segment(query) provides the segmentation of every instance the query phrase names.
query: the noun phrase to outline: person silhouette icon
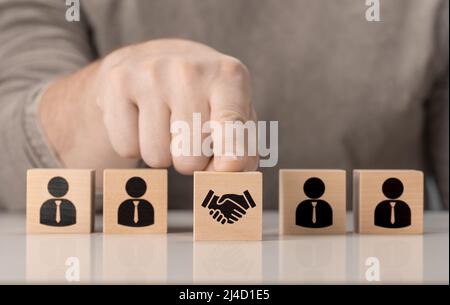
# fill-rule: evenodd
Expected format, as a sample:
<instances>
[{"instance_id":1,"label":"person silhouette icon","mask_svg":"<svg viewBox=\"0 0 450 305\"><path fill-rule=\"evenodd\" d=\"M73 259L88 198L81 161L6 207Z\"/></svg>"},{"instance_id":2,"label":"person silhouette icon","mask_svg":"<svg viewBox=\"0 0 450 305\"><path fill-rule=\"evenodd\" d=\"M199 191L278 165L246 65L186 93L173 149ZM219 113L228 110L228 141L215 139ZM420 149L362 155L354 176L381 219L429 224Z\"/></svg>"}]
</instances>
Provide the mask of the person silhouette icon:
<instances>
[{"instance_id":1,"label":"person silhouette icon","mask_svg":"<svg viewBox=\"0 0 450 305\"><path fill-rule=\"evenodd\" d=\"M387 228L399 228L406 227L411 225L411 211L407 203L397 199L403 194L404 188L402 182L396 178L389 178L383 183L382 188L383 194L390 200L385 200L381 202L376 206L374 216L374 222L376 226Z\"/></svg>"},{"instance_id":2,"label":"person silhouette icon","mask_svg":"<svg viewBox=\"0 0 450 305\"><path fill-rule=\"evenodd\" d=\"M154 224L154 209L151 203L144 199L138 199L146 193L147 189L146 182L142 178L138 177L132 177L127 181L125 189L128 195L134 199L128 199L121 203L118 210L118 224L131 227L142 227L149 226Z\"/></svg>"},{"instance_id":3,"label":"person silhouette icon","mask_svg":"<svg viewBox=\"0 0 450 305\"><path fill-rule=\"evenodd\" d=\"M333 212L331 206L326 201L318 199L325 193L325 185L322 180L316 177L312 177L305 182L303 188L305 195L310 198L298 204L295 217L296 225L311 228L322 228L330 226L333 224Z\"/></svg>"},{"instance_id":4,"label":"person silhouette icon","mask_svg":"<svg viewBox=\"0 0 450 305\"><path fill-rule=\"evenodd\" d=\"M76 209L74 204L70 201L61 197L66 195L69 189L68 183L65 178L59 177L53 177L48 183L47 187L48 191L54 198L48 200L43 203L40 209L40 224L59 227L68 226L76 224Z\"/></svg>"}]
</instances>

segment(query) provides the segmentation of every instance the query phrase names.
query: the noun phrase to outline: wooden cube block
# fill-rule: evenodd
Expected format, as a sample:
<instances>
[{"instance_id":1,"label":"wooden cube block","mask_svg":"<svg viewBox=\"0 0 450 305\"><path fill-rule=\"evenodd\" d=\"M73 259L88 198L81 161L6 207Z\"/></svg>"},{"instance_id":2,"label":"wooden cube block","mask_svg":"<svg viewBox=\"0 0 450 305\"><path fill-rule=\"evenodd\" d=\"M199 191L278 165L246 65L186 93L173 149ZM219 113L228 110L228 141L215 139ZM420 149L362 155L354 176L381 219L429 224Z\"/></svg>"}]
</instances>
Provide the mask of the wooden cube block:
<instances>
[{"instance_id":1,"label":"wooden cube block","mask_svg":"<svg viewBox=\"0 0 450 305\"><path fill-rule=\"evenodd\" d=\"M194 172L194 240L261 240L262 236L262 174L258 172L224 173L226 172Z\"/></svg>"},{"instance_id":2,"label":"wooden cube block","mask_svg":"<svg viewBox=\"0 0 450 305\"><path fill-rule=\"evenodd\" d=\"M423 201L424 192L423 187L423 172L414 170L355 170L353 176L353 197L355 224L355 231L361 233L392 234L418 234L423 233L423 210L424 206Z\"/></svg>"},{"instance_id":3,"label":"wooden cube block","mask_svg":"<svg viewBox=\"0 0 450 305\"><path fill-rule=\"evenodd\" d=\"M81 169L29 169L27 173L27 233L89 233L93 231L94 223L94 194L95 190L94 183L94 171Z\"/></svg>"},{"instance_id":4,"label":"wooden cube block","mask_svg":"<svg viewBox=\"0 0 450 305\"><path fill-rule=\"evenodd\" d=\"M109 169L104 171L103 206L103 227L104 233L167 233L167 214L168 210L167 197L168 190L167 183L167 170L161 169Z\"/></svg>"},{"instance_id":5,"label":"wooden cube block","mask_svg":"<svg viewBox=\"0 0 450 305\"><path fill-rule=\"evenodd\" d=\"M280 170L279 177L279 225L281 234L312 234L323 233L327 234L334 233L345 233L346 229L346 174L344 170L302 170L289 169L285 170Z\"/></svg>"}]
</instances>

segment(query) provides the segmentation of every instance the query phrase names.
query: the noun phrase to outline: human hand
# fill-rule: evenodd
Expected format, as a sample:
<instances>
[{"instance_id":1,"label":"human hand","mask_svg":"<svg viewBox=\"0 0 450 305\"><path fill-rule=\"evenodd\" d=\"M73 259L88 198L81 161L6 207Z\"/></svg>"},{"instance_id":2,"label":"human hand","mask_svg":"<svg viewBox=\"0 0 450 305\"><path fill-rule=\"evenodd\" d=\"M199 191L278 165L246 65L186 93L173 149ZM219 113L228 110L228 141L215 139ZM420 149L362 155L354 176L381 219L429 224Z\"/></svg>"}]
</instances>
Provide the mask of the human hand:
<instances>
[{"instance_id":1,"label":"human hand","mask_svg":"<svg viewBox=\"0 0 450 305\"><path fill-rule=\"evenodd\" d=\"M42 124L52 146L66 167L87 167L99 170L106 167L129 167L141 158L149 167L161 168L173 165L176 170L184 174L191 174L195 171L207 170L228 171L255 170L259 157L196 156L172 156L170 147L172 136L169 128L172 121L185 121L193 131L193 113L201 113L202 122L215 121L222 123L229 121L256 121L256 115L251 102L250 76L246 67L237 59L219 52L205 45L190 41L174 39L162 39L129 46L114 51L102 59L75 73L54 81L43 94L40 110ZM226 142L235 139L227 139L219 133L211 133L212 143L222 143L222 147L226 147ZM210 134L202 133L200 140L205 139Z\"/></svg>"},{"instance_id":2,"label":"human hand","mask_svg":"<svg viewBox=\"0 0 450 305\"><path fill-rule=\"evenodd\" d=\"M212 120L220 122L256 120L255 114L250 99L250 77L247 69L240 61L199 43L181 40L158 40L124 48L113 53L105 59L100 71L102 81L99 90L98 103L103 112L104 123L113 147L120 156L127 157L141 157L150 167L168 167L172 163L179 172L187 174L197 171L209 169L233 171L252 170L256 168L256 158L227 159L215 156L212 160L206 156L172 156L170 150L171 135L170 130L170 121L184 121L189 124L192 132L192 113L200 113L203 122ZM226 140L212 134L213 142L222 142ZM202 134L203 139L208 135Z\"/></svg>"}]
</instances>

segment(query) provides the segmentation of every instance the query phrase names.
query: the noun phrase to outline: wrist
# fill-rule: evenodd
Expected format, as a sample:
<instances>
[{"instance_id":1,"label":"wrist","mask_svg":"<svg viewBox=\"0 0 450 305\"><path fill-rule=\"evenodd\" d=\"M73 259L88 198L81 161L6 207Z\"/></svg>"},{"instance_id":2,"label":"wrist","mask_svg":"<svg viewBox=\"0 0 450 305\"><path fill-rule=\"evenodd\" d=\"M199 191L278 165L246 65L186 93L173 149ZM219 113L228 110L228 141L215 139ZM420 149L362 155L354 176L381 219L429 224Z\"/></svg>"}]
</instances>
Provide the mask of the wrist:
<instances>
[{"instance_id":1,"label":"wrist","mask_svg":"<svg viewBox=\"0 0 450 305\"><path fill-rule=\"evenodd\" d=\"M98 124L100 111L96 109L95 100L95 90L91 87L96 84L96 63L95 63L73 74L63 77L52 82L44 91L39 102L38 111L38 117L48 143L55 154L64 165L68 165L68 158L79 143L81 139L85 136L87 130L92 130L92 124Z\"/></svg>"}]
</instances>

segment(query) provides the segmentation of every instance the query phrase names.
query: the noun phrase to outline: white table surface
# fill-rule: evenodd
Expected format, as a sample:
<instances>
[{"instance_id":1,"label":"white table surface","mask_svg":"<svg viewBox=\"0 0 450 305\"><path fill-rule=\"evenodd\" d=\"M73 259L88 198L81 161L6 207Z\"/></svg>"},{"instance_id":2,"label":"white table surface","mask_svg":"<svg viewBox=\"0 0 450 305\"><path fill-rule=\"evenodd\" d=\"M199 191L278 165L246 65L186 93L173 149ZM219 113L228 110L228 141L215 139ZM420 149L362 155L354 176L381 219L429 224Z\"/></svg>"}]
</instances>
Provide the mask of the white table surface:
<instances>
[{"instance_id":1,"label":"white table surface","mask_svg":"<svg viewBox=\"0 0 450 305\"><path fill-rule=\"evenodd\" d=\"M276 212L264 212L263 242L192 242L192 211L169 211L169 235L105 235L101 233L101 216L96 219L96 233L84 235L25 235L25 215L0 213L0 283L72 283L78 273L81 283L246 283L250 284L301 283L380 283L375 281L370 282L366 274L375 275L368 271L378 270L381 283L449 283L449 221L448 212L425 213L425 234L408 236L362 235L351 233L352 217L348 214L348 233L344 235L300 236L278 236L278 218Z\"/></svg>"}]
</instances>

